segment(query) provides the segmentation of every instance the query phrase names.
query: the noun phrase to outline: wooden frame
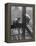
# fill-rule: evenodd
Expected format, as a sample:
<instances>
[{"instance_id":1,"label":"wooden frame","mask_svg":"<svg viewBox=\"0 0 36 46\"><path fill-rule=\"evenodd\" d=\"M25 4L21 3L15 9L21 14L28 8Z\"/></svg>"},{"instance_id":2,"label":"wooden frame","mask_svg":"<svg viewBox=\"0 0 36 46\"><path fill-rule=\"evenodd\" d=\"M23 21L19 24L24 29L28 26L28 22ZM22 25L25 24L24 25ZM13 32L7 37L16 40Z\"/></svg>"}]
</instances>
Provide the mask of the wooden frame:
<instances>
[{"instance_id":1,"label":"wooden frame","mask_svg":"<svg viewBox=\"0 0 36 46\"><path fill-rule=\"evenodd\" d=\"M26 42L31 41L35 41L35 5L33 4L25 4L13 3L6 3L5 6L5 42L11 43L18 42ZM10 33L11 28L10 23L11 25L11 6L16 6L29 7L33 7L33 35L32 33L33 39L31 40L12 40L12 42L10 38L11 36L10 35L11 31Z\"/></svg>"}]
</instances>

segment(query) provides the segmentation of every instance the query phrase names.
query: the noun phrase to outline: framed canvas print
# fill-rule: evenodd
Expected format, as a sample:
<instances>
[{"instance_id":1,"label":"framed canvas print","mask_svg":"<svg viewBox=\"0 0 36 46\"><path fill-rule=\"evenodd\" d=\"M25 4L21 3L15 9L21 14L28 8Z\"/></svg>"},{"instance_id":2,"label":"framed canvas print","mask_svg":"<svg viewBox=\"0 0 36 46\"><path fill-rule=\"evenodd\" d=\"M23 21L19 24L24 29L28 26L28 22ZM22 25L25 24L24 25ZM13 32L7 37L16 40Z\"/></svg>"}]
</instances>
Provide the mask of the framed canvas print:
<instances>
[{"instance_id":1,"label":"framed canvas print","mask_svg":"<svg viewBox=\"0 0 36 46\"><path fill-rule=\"evenodd\" d=\"M5 42L11 43L16 42L26 42L35 41L35 5L33 4L25 4L13 3L6 3L5 6Z\"/></svg>"}]
</instances>

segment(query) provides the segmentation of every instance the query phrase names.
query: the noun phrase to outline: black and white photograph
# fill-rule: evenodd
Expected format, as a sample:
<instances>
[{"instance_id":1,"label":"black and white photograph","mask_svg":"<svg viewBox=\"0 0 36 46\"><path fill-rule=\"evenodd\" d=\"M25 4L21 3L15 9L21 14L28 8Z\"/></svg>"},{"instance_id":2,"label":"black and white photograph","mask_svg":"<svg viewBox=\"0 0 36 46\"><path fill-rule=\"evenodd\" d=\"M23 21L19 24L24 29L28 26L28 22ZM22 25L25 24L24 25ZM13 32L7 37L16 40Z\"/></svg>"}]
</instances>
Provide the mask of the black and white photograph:
<instances>
[{"instance_id":1,"label":"black and white photograph","mask_svg":"<svg viewBox=\"0 0 36 46\"><path fill-rule=\"evenodd\" d=\"M11 9L11 40L21 40L28 39L32 39L32 35L33 29L32 31L33 21L33 7L28 7L16 6L12 6Z\"/></svg>"},{"instance_id":2,"label":"black and white photograph","mask_svg":"<svg viewBox=\"0 0 36 46\"><path fill-rule=\"evenodd\" d=\"M35 5L31 4L25 4L13 3L8 3L10 4L6 4L5 11L5 40L10 43L10 42L14 43L12 42L24 42L35 41Z\"/></svg>"}]
</instances>

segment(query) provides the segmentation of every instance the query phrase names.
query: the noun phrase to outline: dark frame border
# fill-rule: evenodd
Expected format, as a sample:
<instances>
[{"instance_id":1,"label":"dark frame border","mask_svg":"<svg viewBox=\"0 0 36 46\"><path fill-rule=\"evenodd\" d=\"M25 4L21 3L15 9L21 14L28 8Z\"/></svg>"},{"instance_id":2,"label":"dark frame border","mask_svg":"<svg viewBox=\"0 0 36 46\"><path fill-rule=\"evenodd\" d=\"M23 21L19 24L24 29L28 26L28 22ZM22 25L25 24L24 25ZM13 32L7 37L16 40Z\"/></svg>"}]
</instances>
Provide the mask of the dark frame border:
<instances>
[{"instance_id":1,"label":"dark frame border","mask_svg":"<svg viewBox=\"0 0 36 46\"><path fill-rule=\"evenodd\" d=\"M15 40L11 41L11 39L8 41L6 41L10 43L13 42L11 43L20 42L26 42L35 41L35 5L33 4L27 4L15 3L8 3L6 4L10 6L8 6L10 13L8 11L8 14L10 14L9 16L10 16L10 20L9 20L10 22L9 24L11 24L11 22L12 21L10 21L11 20L11 6L18 6L25 7L23 6L28 7L33 7L33 39L31 40L20 40L16 41L18 40L13 41ZM9 9L9 7L10 7L10 8Z\"/></svg>"}]
</instances>

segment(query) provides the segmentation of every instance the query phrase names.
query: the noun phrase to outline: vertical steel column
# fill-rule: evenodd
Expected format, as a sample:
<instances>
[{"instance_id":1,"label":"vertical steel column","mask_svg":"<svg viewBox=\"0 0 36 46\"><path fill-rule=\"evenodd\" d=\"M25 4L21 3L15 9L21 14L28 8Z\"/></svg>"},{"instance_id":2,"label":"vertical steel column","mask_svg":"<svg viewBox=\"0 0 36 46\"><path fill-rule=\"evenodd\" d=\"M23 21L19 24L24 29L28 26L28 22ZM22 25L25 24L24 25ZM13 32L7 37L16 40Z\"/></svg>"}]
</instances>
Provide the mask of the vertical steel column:
<instances>
[{"instance_id":1,"label":"vertical steel column","mask_svg":"<svg viewBox=\"0 0 36 46\"><path fill-rule=\"evenodd\" d=\"M25 40L25 34L26 22L26 9L24 5L22 15L22 29L23 31L22 35Z\"/></svg>"}]
</instances>

